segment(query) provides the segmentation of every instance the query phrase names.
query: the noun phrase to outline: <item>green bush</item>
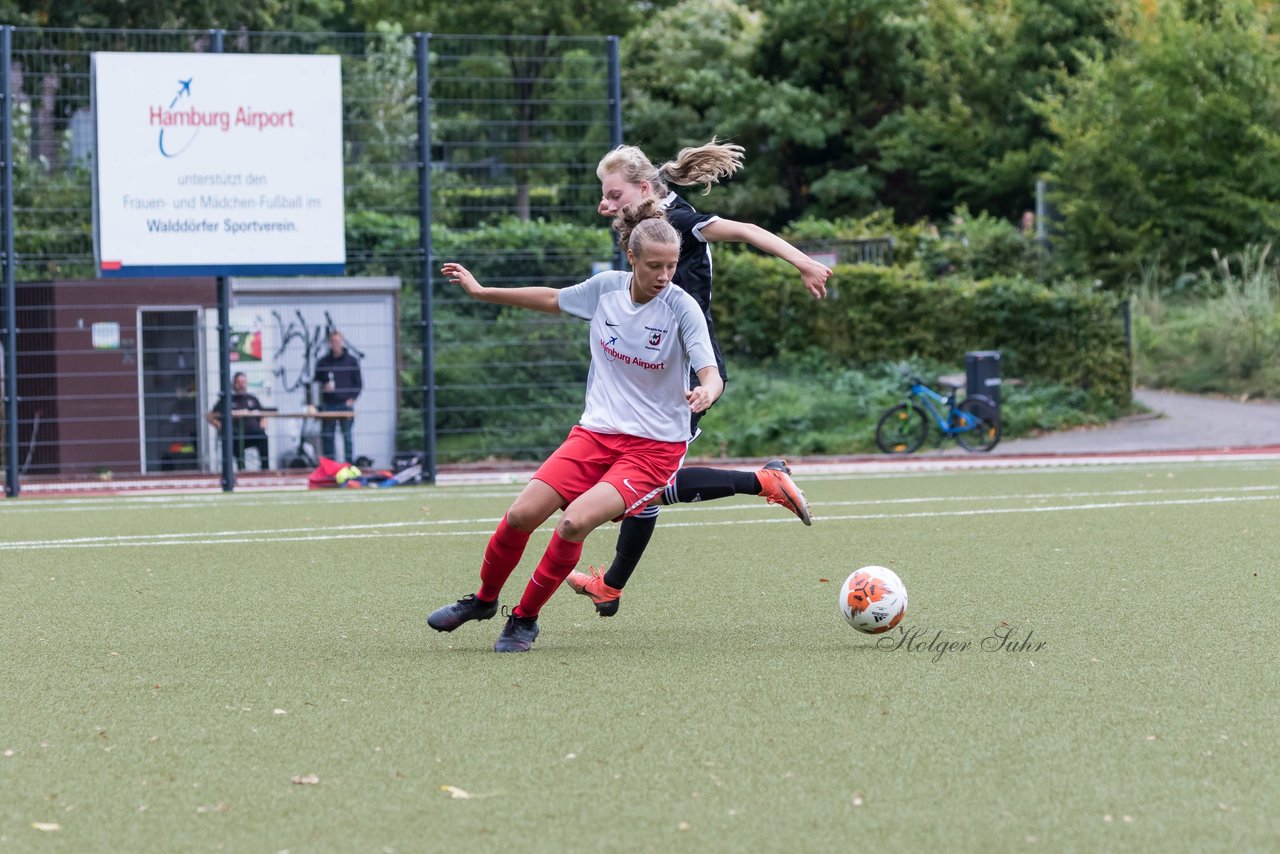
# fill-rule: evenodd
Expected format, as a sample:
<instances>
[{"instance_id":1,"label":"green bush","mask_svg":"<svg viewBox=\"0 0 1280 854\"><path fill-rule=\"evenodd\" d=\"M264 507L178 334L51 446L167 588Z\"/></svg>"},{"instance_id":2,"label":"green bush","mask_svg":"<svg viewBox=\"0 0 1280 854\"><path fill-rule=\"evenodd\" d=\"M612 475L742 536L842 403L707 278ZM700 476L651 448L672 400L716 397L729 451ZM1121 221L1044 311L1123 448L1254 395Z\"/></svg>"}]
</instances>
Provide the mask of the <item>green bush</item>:
<instances>
[{"instance_id":1,"label":"green bush","mask_svg":"<svg viewBox=\"0 0 1280 854\"><path fill-rule=\"evenodd\" d=\"M1230 259L1220 259L1217 268L1199 273L1195 283L1163 289L1151 281L1137 290L1134 305L1135 377L1140 384L1192 392L1222 393L1250 397L1280 397L1280 269L1268 261L1269 247L1254 247Z\"/></svg>"},{"instance_id":2,"label":"green bush","mask_svg":"<svg viewBox=\"0 0 1280 854\"><path fill-rule=\"evenodd\" d=\"M965 207L960 207L952 216L947 228L941 231L924 225L916 230L917 238L913 256L926 274L936 278L952 276L980 279L998 275L1040 278L1049 259L1032 235L1025 234L1011 222L982 212L975 216Z\"/></svg>"},{"instance_id":3,"label":"green bush","mask_svg":"<svg viewBox=\"0 0 1280 854\"><path fill-rule=\"evenodd\" d=\"M453 227L468 227L498 224L510 216L510 211L516 207L516 186L472 186L458 185L439 188L434 193L433 217L437 223ZM528 190L531 209L536 212L540 210L555 210L561 203L559 187L530 186Z\"/></svg>"},{"instance_id":4,"label":"green bush","mask_svg":"<svg viewBox=\"0 0 1280 854\"><path fill-rule=\"evenodd\" d=\"M1122 408L1130 403L1131 379L1119 297L1096 289L1067 283L1049 287L1019 278L929 280L913 269L840 265L829 283L830 297L825 302L811 299L792 268L783 262L748 252L722 252L717 254L716 324L731 369L737 363L769 364L802 353L830 365L853 366L916 357L954 364L971 350L1001 350L1003 375L1073 386Z\"/></svg>"},{"instance_id":5,"label":"green bush","mask_svg":"<svg viewBox=\"0 0 1280 854\"><path fill-rule=\"evenodd\" d=\"M905 398L904 370L934 382L939 374L957 372L960 362L944 363L918 359L870 364L860 368L816 365L812 360L790 359L772 368L738 367L726 392L700 424L704 434L690 449L694 457L768 457L784 453L794 455L825 455L879 453L873 438L880 414ZM1037 382L1003 388L1002 426L1005 439L1016 439L1041 432L1104 423L1128 410L1081 389L1054 383ZM953 445L934 430L924 450Z\"/></svg>"}]
</instances>

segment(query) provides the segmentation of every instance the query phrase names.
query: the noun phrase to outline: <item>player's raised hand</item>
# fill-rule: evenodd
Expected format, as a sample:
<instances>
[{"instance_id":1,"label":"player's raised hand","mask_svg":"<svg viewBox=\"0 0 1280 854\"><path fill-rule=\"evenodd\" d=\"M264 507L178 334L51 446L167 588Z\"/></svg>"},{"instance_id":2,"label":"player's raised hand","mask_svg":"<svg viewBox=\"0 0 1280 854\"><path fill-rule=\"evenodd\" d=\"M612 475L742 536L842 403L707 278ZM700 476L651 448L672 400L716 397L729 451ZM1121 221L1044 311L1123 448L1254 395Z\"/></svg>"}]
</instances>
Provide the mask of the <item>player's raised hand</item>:
<instances>
[{"instance_id":1,"label":"player's raised hand","mask_svg":"<svg viewBox=\"0 0 1280 854\"><path fill-rule=\"evenodd\" d=\"M809 259L808 263L801 267L802 280L805 286L816 299L824 299L827 295L826 283L833 272L827 265Z\"/></svg>"},{"instance_id":2,"label":"player's raised hand","mask_svg":"<svg viewBox=\"0 0 1280 854\"><path fill-rule=\"evenodd\" d=\"M469 296L477 298L483 293L484 289L471 273L461 264L454 262L447 262L441 266L441 273L448 278L451 283L459 284Z\"/></svg>"}]
</instances>

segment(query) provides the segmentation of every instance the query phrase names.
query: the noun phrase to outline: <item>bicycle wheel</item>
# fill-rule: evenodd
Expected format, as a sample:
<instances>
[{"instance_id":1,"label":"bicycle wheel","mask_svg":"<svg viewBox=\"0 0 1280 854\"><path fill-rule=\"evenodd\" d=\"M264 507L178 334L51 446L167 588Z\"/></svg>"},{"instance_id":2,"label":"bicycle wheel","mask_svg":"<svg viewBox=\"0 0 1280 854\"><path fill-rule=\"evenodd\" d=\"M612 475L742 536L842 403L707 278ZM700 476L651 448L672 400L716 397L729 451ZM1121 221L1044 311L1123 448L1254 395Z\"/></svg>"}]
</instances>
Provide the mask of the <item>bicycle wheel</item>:
<instances>
[{"instance_id":1,"label":"bicycle wheel","mask_svg":"<svg viewBox=\"0 0 1280 854\"><path fill-rule=\"evenodd\" d=\"M975 422L972 426L956 434L957 442L967 450L984 452L992 450L998 443L1001 437L1001 428L998 410L990 399L980 396L973 396L960 403L959 409Z\"/></svg>"},{"instance_id":2,"label":"bicycle wheel","mask_svg":"<svg viewBox=\"0 0 1280 854\"><path fill-rule=\"evenodd\" d=\"M886 411L879 420L876 430L876 443L881 450L888 454L905 454L914 452L924 443L928 429L927 415L918 407L909 403L902 403Z\"/></svg>"}]
</instances>

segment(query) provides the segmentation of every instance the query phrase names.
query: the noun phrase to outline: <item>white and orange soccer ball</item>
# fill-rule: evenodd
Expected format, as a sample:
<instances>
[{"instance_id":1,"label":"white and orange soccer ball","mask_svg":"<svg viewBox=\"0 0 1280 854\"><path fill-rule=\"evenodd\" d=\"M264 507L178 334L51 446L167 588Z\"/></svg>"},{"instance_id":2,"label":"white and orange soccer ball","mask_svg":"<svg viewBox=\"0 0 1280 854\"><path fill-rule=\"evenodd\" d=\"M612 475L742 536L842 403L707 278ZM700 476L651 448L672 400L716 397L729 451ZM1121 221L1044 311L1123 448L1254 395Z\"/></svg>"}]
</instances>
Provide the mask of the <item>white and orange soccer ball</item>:
<instances>
[{"instance_id":1,"label":"white and orange soccer ball","mask_svg":"<svg viewBox=\"0 0 1280 854\"><path fill-rule=\"evenodd\" d=\"M868 635L886 632L895 627L906 613L908 601L906 588L897 574L884 566L864 566L854 572L844 581L839 594L839 603L842 614L853 628Z\"/></svg>"}]
</instances>

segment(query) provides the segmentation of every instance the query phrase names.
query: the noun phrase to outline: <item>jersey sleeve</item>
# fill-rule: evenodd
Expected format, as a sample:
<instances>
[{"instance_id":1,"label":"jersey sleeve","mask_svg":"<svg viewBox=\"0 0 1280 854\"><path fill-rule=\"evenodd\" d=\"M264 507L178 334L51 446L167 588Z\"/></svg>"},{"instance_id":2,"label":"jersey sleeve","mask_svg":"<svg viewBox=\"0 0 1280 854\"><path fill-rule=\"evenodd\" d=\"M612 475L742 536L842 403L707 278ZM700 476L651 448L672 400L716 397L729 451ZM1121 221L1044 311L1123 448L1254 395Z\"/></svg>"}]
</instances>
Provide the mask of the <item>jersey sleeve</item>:
<instances>
[{"instance_id":1,"label":"jersey sleeve","mask_svg":"<svg viewBox=\"0 0 1280 854\"><path fill-rule=\"evenodd\" d=\"M700 213L687 203L677 203L670 204L665 212L667 219L677 230L682 235L691 236L703 243L707 242L700 233L704 226L721 218L717 215Z\"/></svg>"},{"instance_id":2,"label":"jersey sleeve","mask_svg":"<svg viewBox=\"0 0 1280 854\"><path fill-rule=\"evenodd\" d=\"M716 360L705 316L695 300L687 294L682 294L682 298L675 304L675 311L682 340L690 361L690 367L695 373L703 368L717 366Z\"/></svg>"},{"instance_id":3,"label":"jersey sleeve","mask_svg":"<svg viewBox=\"0 0 1280 854\"><path fill-rule=\"evenodd\" d=\"M589 321L595 312L604 289L609 280L609 273L600 273L581 283L563 288L558 291L558 304L561 312Z\"/></svg>"}]
</instances>

